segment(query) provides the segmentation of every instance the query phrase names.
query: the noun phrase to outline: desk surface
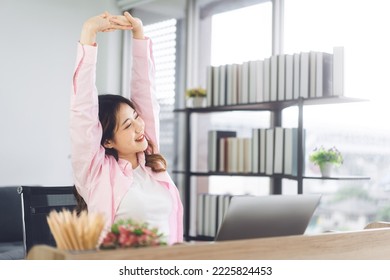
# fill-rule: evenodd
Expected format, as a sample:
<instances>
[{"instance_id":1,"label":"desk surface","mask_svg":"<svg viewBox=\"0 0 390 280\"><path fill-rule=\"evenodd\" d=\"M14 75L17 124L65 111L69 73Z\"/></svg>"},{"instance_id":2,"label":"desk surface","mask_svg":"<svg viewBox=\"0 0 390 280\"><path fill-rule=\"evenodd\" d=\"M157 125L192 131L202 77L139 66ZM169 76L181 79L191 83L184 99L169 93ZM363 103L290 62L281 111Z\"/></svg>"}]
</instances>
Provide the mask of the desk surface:
<instances>
[{"instance_id":1,"label":"desk surface","mask_svg":"<svg viewBox=\"0 0 390 280\"><path fill-rule=\"evenodd\" d=\"M149 248L104 250L90 252L72 253L47 246L40 245L32 248L28 254L27 259L65 259L96 260L147 259L151 260L160 259L170 260L171 259L196 260L213 259L221 260L230 259L263 259L278 260L301 259L326 259L330 260L345 259L359 259L363 260L374 259L390 259L390 228L377 228L351 232L329 233L314 235L293 236L219 242L185 243L178 245Z\"/></svg>"}]
</instances>

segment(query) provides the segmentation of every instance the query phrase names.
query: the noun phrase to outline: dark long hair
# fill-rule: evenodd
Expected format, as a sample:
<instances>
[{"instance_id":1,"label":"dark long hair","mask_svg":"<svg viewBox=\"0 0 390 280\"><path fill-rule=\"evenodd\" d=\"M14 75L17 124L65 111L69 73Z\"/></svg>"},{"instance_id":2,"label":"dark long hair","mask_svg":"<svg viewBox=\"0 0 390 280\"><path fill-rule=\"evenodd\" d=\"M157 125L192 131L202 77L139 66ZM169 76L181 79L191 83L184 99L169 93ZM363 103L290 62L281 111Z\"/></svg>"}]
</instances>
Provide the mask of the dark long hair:
<instances>
[{"instance_id":1,"label":"dark long hair","mask_svg":"<svg viewBox=\"0 0 390 280\"><path fill-rule=\"evenodd\" d=\"M114 138L115 130L117 126L117 115L119 108L121 104L127 104L136 111L136 107L133 102L126 98L119 95L105 94L98 96L99 102L99 120L101 124L103 133L102 131L101 145L104 147L104 143L108 140L112 140ZM167 165L165 158L161 154L157 153L154 143L149 139L147 139L148 145L147 149L144 152L146 161L145 165L151 168L155 172L162 172L166 171ZM80 196L77 191L74 187L76 199L78 203L78 211L87 210L87 206L85 202L81 196ZM106 155L113 156L118 162L118 152L113 148L105 148Z\"/></svg>"}]
</instances>

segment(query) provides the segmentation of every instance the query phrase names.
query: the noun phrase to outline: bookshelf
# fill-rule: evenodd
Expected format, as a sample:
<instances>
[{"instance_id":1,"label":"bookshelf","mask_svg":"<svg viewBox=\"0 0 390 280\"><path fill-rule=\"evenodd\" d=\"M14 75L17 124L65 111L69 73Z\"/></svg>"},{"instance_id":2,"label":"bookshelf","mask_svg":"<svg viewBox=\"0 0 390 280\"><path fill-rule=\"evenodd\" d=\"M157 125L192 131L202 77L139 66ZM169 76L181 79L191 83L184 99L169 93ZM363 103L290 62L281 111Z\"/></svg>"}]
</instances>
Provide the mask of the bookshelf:
<instances>
[{"instance_id":1,"label":"bookshelf","mask_svg":"<svg viewBox=\"0 0 390 280\"><path fill-rule=\"evenodd\" d=\"M332 53L314 51L289 54L273 55L262 60L244 62L240 64L234 64L215 66L208 66L206 70L207 107L178 109L174 111L185 115L185 153L184 170L176 171L184 176L184 202L185 217L184 234L186 239L193 240L213 240L202 236L190 236L191 200L191 177L226 176L239 176L266 177L270 178L271 188L270 194L282 194L282 183L283 179L293 180L297 182L297 194L303 194L303 180L369 180L364 176L350 176L328 177L305 176L305 132L303 122L303 108L307 106L336 104L367 101L362 99L344 97L344 47L334 47ZM253 132L251 149L242 150L244 140L237 137L227 138L215 145L212 139L211 146L212 156L209 162L208 172L200 172L191 170L191 153L193 145L191 141L191 116L195 114L216 114L229 111L246 112L266 111L272 113L272 122L269 127ZM282 128L282 111L293 106L297 107L297 128ZM242 172L242 162L248 166L249 157L253 157L251 171ZM219 168L214 169L216 159L220 153L224 154L219 160ZM262 141L266 146L256 146ZM223 130L213 134L223 134Z\"/></svg>"},{"instance_id":2,"label":"bookshelf","mask_svg":"<svg viewBox=\"0 0 390 280\"><path fill-rule=\"evenodd\" d=\"M184 212L185 218L184 231L185 239L190 240L209 241L214 239L208 236L189 236L190 223L191 195L190 189L191 177L196 176L201 177L218 176L265 177L271 178L271 185L272 194L282 194L282 179L296 180L297 184L297 193L302 195L304 180L369 180L370 178L366 176L339 176L333 177L305 176L304 171L304 152L303 107L306 106L359 102L363 102L367 100L340 96L329 96L329 97L303 98L299 98L295 100L278 101L222 106L215 106L200 108L188 108L175 110L175 112L185 114L185 159L184 170L177 170L173 172L184 175L185 188L183 188L184 194ZM191 140L191 116L194 114L218 114L219 112L238 111L268 111L274 113L276 121L275 126L281 125L281 117L283 109L293 106L298 106L298 111L297 115L298 121L298 144L296 148L298 152L297 157L297 175L273 174L268 174L256 172L243 173L237 172L200 172L191 170L191 148L193 144Z\"/></svg>"}]
</instances>

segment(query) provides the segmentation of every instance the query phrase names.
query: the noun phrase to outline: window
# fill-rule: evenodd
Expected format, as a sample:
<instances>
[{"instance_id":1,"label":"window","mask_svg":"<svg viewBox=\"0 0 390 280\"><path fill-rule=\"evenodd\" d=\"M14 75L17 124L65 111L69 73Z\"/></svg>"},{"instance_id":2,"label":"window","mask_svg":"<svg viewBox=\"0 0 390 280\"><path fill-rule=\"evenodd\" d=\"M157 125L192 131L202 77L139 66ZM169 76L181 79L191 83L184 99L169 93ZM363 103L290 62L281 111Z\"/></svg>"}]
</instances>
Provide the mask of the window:
<instances>
[{"instance_id":1,"label":"window","mask_svg":"<svg viewBox=\"0 0 390 280\"><path fill-rule=\"evenodd\" d=\"M318 145L336 146L344 155L344 164L335 172L351 175L365 175L372 178L368 181L320 181L304 180L304 192L319 192L324 194L320 208L316 225L312 225L313 231L362 229L371 220L389 220L389 209L387 205L390 198L390 178L388 170L390 165L390 131L388 127L389 97L390 86L387 80L390 57L390 43L386 38L387 28L390 24L390 19L386 13L387 1L381 0L368 1L312 0L286 0L284 13L285 17L285 28L284 53L290 53L313 50L331 52L333 46L345 46L345 96L367 99L370 101L361 103L316 106L308 106L304 108L304 124L306 131L306 156ZM306 162L306 173L318 173L318 168ZM282 119L287 119L290 112L286 111Z\"/></svg>"},{"instance_id":2,"label":"window","mask_svg":"<svg viewBox=\"0 0 390 280\"><path fill-rule=\"evenodd\" d=\"M265 2L254 5L218 14L213 15L211 19L211 65L217 65L237 63L241 63L245 61L258 60L271 55L272 51L272 2ZM259 127L269 127L270 117L269 112L231 112L227 113L210 114L209 118L210 126L210 130L232 130L237 131L237 137L251 137L254 126ZM214 193L249 194L254 194L258 195L270 193L268 178L252 177L211 176L209 179L209 192Z\"/></svg>"},{"instance_id":3,"label":"window","mask_svg":"<svg viewBox=\"0 0 390 280\"><path fill-rule=\"evenodd\" d=\"M173 113L175 98L176 47L176 20L173 19L168 20L144 26L145 35L151 38L153 42L153 51L156 70L156 84L157 98L159 102L161 110L160 115L160 150L166 159L168 163L173 163L174 153L174 146L173 142L174 138L174 113ZM168 164L168 168L171 168L171 164Z\"/></svg>"}]
</instances>

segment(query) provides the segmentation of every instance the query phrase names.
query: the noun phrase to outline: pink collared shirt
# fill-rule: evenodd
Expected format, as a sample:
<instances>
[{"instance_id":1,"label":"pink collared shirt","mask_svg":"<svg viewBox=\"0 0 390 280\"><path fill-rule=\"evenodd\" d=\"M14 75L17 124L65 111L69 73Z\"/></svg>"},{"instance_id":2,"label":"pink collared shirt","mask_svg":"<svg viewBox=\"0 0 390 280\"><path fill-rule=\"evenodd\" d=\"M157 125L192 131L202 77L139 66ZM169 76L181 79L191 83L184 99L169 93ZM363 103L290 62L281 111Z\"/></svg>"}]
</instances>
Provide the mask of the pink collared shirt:
<instances>
[{"instance_id":1,"label":"pink collared shirt","mask_svg":"<svg viewBox=\"0 0 390 280\"><path fill-rule=\"evenodd\" d=\"M114 157L105 155L105 149L100 144L102 133L102 128L98 118L98 94L95 83L96 77L97 46L91 46L78 44L77 56L73 80L73 90L71 98L70 131L72 147L71 154L75 184L80 194L87 203L89 212L95 212L104 214L106 221L106 229L110 227L114 221L119 204L133 182L133 169L131 163L122 159L116 161ZM155 70L152 52L152 44L150 39L141 40L133 39L133 61L131 91L131 98L137 107L137 111L145 123L145 133L159 148L159 105L155 96L154 74ZM183 241L183 209L179 193L174 183L167 172L153 172L150 168L145 166L145 160L144 153L138 153L138 159L140 166L164 187L168 189L172 197L173 205L169 221L170 233L168 243L171 244Z\"/></svg>"}]
</instances>

